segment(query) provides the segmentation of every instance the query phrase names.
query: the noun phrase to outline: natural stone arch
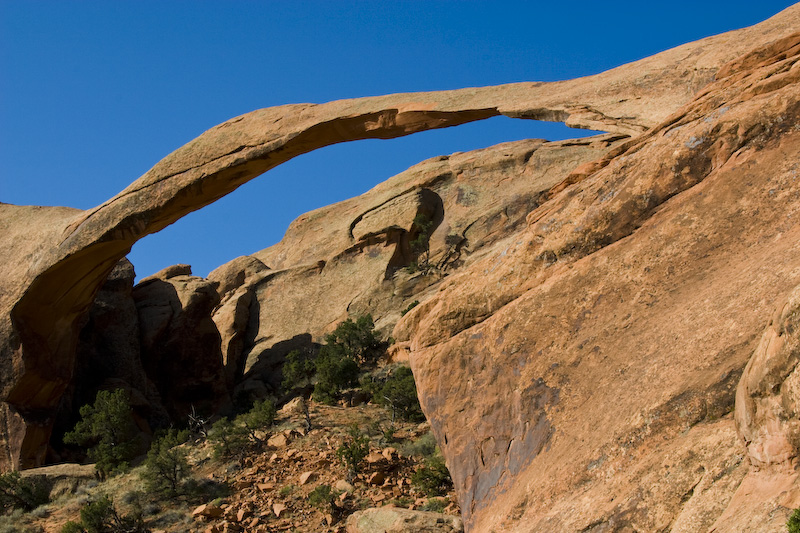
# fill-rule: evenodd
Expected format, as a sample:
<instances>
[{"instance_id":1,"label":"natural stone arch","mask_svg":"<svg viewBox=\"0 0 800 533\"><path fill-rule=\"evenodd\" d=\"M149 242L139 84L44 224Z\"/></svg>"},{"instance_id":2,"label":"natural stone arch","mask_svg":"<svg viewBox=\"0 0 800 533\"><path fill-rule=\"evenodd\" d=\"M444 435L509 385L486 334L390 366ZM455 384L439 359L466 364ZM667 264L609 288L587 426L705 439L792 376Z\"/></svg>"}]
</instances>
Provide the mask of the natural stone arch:
<instances>
[{"instance_id":1,"label":"natural stone arch","mask_svg":"<svg viewBox=\"0 0 800 533\"><path fill-rule=\"evenodd\" d=\"M569 126L636 135L653 126L685 102L714 75L719 66L742 53L763 37L764 25L786 25L786 21L769 22L739 32L734 43L718 35L595 76L555 83L524 83L451 91L403 94L338 101L320 105L298 104L255 111L218 125L170 155L112 199L86 212L62 208L41 208L0 205L0 245L8 268L0 281L0 397L3 401L0 434L4 447L0 462L4 469L41 465L52 425L52 413L72 376L79 321L91 304L97 290L117 262L128 253L137 240L210 203L279 164L314 149L341 142L372 138L391 138L429 129L453 126L498 115L521 118L563 121ZM683 70L668 68L680 59Z\"/></svg>"}]
</instances>

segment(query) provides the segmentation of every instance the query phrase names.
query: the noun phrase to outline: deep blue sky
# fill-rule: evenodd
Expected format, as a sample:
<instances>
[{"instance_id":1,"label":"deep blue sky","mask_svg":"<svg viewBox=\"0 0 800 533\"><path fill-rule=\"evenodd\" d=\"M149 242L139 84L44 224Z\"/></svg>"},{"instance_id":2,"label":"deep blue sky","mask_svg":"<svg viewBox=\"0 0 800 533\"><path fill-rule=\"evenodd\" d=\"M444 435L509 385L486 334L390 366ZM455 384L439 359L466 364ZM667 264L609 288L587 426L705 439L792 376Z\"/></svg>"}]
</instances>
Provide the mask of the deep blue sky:
<instances>
[{"instance_id":1,"label":"deep blue sky","mask_svg":"<svg viewBox=\"0 0 800 533\"><path fill-rule=\"evenodd\" d=\"M262 107L400 92L437 90L525 81L549 81L596 73L702 37L757 23L794 3L787 1L671 1L647 7L643 1L596 2L313 1L64 1L0 0L0 201L17 204L60 205L89 209L117 193L168 153L225 119ZM140 278L174 263L190 263L198 276L239 255L255 252L279 240L291 220L311 209L354 196L425 158L527 137L566 138L584 134L557 125L495 117L490 120L389 141L364 141L334 146L299 157L244 186L232 194L135 245L130 257Z\"/></svg>"}]
</instances>

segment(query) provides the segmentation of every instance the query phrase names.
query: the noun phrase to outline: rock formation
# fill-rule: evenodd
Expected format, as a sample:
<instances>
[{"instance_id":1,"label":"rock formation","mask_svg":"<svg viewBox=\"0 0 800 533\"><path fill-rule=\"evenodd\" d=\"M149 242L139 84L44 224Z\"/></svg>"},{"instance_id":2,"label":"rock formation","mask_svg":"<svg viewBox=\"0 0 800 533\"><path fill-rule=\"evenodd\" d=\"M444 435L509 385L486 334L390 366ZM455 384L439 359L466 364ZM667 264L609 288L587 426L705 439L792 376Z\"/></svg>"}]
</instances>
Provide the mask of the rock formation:
<instances>
[{"instance_id":1,"label":"rock formation","mask_svg":"<svg viewBox=\"0 0 800 533\"><path fill-rule=\"evenodd\" d=\"M747 484L756 467L785 463L797 454L791 372L795 365L791 341L778 341L782 332L793 332L792 303L782 308L757 350L758 338L774 307L798 284L798 149L800 141L800 33L769 44L722 68L713 83L655 128L609 153L598 168L528 215L528 227L511 242L446 281L438 293L403 317L394 334L407 347L424 402L457 484L465 520L473 531L603 531L607 530L738 531L781 529L786 514L772 511L797 499L791 474ZM753 356L739 389L736 416L748 451L738 442L732 412L740 375Z\"/></svg>"},{"instance_id":2,"label":"rock formation","mask_svg":"<svg viewBox=\"0 0 800 533\"><path fill-rule=\"evenodd\" d=\"M171 154L114 198L89 211L0 204L0 246L4 264L0 284L0 435L2 468L22 468L42 464L54 423L81 361L108 359L104 376L122 380L175 417L206 395L216 409L237 389L267 389L285 350L312 342L348 313L372 312L397 341L393 355L411 360L423 404L453 474L467 531L746 530L754 524L774 530L800 501L794 468L798 449L795 382L796 286L800 285L798 168L800 94L800 6L794 6L759 25L698 41L604 73L575 80L396 95L264 109L224 122ZM365 138L386 138L498 116L560 121L609 133L575 142L524 141L426 161L359 197L300 217L277 246L220 267L205 280L178 266L98 301L99 290L130 279L120 261L137 241L296 155L330 144ZM138 322L140 361L134 361L84 325L102 323L103 300ZM165 386L195 358L201 359L188 380ZM421 235L420 216L430 228L423 249L413 245ZM206 339L197 345L185 333L191 330Z\"/></svg>"}]
</instances>

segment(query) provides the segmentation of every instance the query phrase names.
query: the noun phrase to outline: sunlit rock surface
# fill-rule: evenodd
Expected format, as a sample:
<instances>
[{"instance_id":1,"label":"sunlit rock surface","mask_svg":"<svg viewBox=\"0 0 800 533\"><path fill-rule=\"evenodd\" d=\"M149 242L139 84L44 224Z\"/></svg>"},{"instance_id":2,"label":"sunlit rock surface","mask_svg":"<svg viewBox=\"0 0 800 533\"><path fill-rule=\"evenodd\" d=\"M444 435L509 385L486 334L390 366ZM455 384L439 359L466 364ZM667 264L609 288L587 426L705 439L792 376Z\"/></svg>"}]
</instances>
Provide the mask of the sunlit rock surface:
<instances>
[{"instance_id":1,"label":"sunlit rock surface","mask_svg":"<svg viewBox=\"0 0 800 533\"><path fill-rule=\"evenodd\" d=\"M282 242L251 257L237 259L202 280L181 267L157 274L129 291L137 310L140 358L115 376L175 417L203 397L213 409L223 409L237 389L270 391L283 355L293 347L309 346L346 316L369 311L396 340L392 356L412 362L422 401L454 477L467 531L778 531L800 497L796 484L795 287L800 286L798 160L800 104L798 97L800 7L795 6L759 25L689 44L601 74L557 83L533 83L294 105L255 111L215 127L169 156L115 197L90 211L0 204L0 310L1 463L6 470L43 464L56 417L83 375L77 354L81 338L101 347L102 332L83 329L104 316L91 308L112 300L130 311L127 288L103 301L97 293L135 242L296 155L333 143L366 138L388 138L497 116L552 120L609 133L573 142L522 141L423 162L355 199L310 213L293 222ZM431 239L423 257L411 244L420 233L413 220L421 215L431 223ZM187 379L164 385L186 368L195 349L201 353ZM88 348L91 358L128 356Z\"/></svg>"}]
</instances>

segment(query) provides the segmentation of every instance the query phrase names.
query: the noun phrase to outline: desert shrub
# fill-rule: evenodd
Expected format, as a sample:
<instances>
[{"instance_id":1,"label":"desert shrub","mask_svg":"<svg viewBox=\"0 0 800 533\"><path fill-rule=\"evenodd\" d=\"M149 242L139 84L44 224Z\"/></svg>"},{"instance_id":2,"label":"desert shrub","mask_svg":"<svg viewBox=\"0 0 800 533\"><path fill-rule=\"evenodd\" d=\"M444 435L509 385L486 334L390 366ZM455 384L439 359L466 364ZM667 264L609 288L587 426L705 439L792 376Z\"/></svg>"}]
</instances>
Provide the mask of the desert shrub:
<instances>
[{"instance_id":1,"label":"desert shrub","mask_svg":"<svg viewBox=\"0 0 800 533\"><path fill-rule=\"evenodd\" d=\"M800 509L795 509L793 513L790 516L786 524L789 533L800 533Z\"/></svg>"},{"instance_id":2,"label":"desert shrub","mask_svg":"<svg viewBox=\"0 0 800 533\"><path fill-rule=\"evenodd\" d=\"M419 491L428 496L441 496L447 493L452 487L452 480L443 458L440 455L436 454L426 460L424 465L415 472L411 478L412 483Z\"/></svg>"},{"instance_id":3,"label":"desert shrub","mask_svg":"<svg viewBox=\"0 0 800 533\"><path fill-rule=\"evenodd\" d=\"M417 299L410 304L405 309L401 311L401 316L404 316L420 303Z\"/></svg>"},{"instance_id":4,"label":"desert shrub","mask_svg":"<svg viewBox=\"0 0 800 533\"><path fill-rule=\"evenodd\" d=\"M254 432L268 428L273 425L277 411L274 403L269 398L255 403L250 411L237 417L237 421L241 421L253 440L258 440Z\"/></svg>"},{"instance_id":5,"label":"desert shrub","mask_svg":"<svg viewBox=\"0 0 800 533\"><path fill-rule=\"evenodd\" d=\"M212 426L208 434L208 439L212 444L215 457L228 457L240 452L245 448L248 442L248 438L246 430L227 418L219 418Z\"/></svg>"},{"instance_id":6,"label":"desert shrub","mask_svg":"<svg viewBox=\"0 0 800 533\"><path fill-rule=\"evenodd\" d=\"M358 363L348 355L344 347L337 344L327 344L322 347L315 361L315 366L317 378L313 394L315 400L327 404L333 404L340 397L342 389L353 386L357 383L358 374L360 369Z\"/></svg>"},{"instance_id":7,"label":"desert shrub","mask_svg":"<svg viewBox=\"0 0 800 533\"><path fill-rule=\"evenodd\" d=\"M380 340L374 328L374 324L371 314L358 316L355 321L349 318L338 325L336 329L325 337L326 346L335 345L341 348L344 355L353 359L358 363L371 363L377 361L385 352L385 346Z\"/></svg>"},{"instance_id":8,"label":"desert shrub","mask_svg":"<svg viewBox=\"0 0 800 533\"><path fill-rule=\"evenodd\" d=\"M445 510L447 504L445 500L441 498L429 498L425 504L420 508L424 511L427 511L441 513Z\"/></svg>"},{"instance_id":9,"label":"desert shrub","mask_svg":"<svg viewBox=\"0 0 800 533\"><path fill-rule=\"evenodd\" d=\"M235 455L248 450L253 443L257 444L262 441L257 437L256 432L269 427L274 423L276 408L272 401L267 399L255 403L250 411L239 416L232 421L223 417L213 424L208 434L208 439L213 445L215 457L225 457Z\"/></svg>"},{"instance_id":10,"label":"desert shrub","mask_svg":"<svg viewBox=\"0 0 800 533\"><path fill-rule=\"evenodd\" d=\"M85 533L86 531L81 524L73 521L69 521L65 523L61 530L61 533Z\"/></svg>"},{"instance_id":11,"label":"desert shrub","mask_svg":"<svg viewBox=\"0 0 800 533\"><path fill-rule=\"evenodd\" d=\"M410 497L406 496L400 496L389 501L395 506L400 507L406 508L414 503L414 499Z\"/></svg>"},{"instance_id":12,"label":"desert shrub","mask_svg":"<svg viewBox=\"0 0 800 533\"><path fill-rule=\"evenodd\" d=\"M371 315L358 316L355 320L349 318L338 325L333 332L325 336L325 342L315 358L296 350L289 353L284 364L282 386L285 391L308 385L313 381L314 387L313 396L315 400L331 405L340 398L343 389L357 385L357 381L361 364L373 364L386 352L386 344L379 340Z\"/></svg>"},{"instance_id":13,"label":"desert shrub","mask_svg":"<svg viewBox=\"0 0 800 533\"><path fill-rule=\"evenodd\" d=\"M418 270L425 273L430 269L430 237L433 227L433 222L428 215L420 214L416 215L412 223L412 233L416 236L409 242L411 253L417 258L409 264L409 269L412 273Z\"/></svg>"},{"instance_id":14,"label":"desert shrub","mask_svg":"<svg viewBox=\"0 0 800 533\"><path fill-rule=\"evenodd\" d=\"M283 379L282 383L282 387L284 391L288 392L296 388L302 387L310 385L316 370L314 359L310 353L297 350L293 350L287 354L282 370Z\"/></svg>"},{"instance_id":15,"label":"desert shrub","mask_svg":"<svg viewBox=\"0 0 800 533\"><path fill-rule=\"evenodd\" d=\"M410 421L423 421L425 418L420 406L413 374L410 368L406 366L399 366L390 375L383 380L371 379L362 380L361 384L363 389L371 393L375 402L392 410L392 422L398 417L403 420Z\"/></svg>"},{"instance_id":16,"label":"desert shrub","mask_svg":"<svg viewBox=\"0 0 800 533\"><path fill-rule=\"evenodd\" d=\"M50 516L50 511L44 503L43 505L33 509L30 513L31 516L38 519L44 519Z\"/></svg>"},{"instance_id":17,"label":"desert shrub","mask_svg":"<svg viewBox=\"0 0 800 533\"><path fill-rule=\"evenodd\" d=\"M308 502L312 505L325 511L332 506L336 495L329 485L324 484L316 487L308 496Z\"/></svg>"},{"instance_id":18,"label":"desert shrub","mask_svg":"<svg viewBox=\"0 0 800 533\"><path fill-rule=\"evenodd\" d=\"M64 434L64 443L87 447L89 459L96 463L96 468L103 476L127 469L128 462L134 457L138 448L137 432L127 394L124 390L119 389L115 391L99 391L93 405L85 405L80 408L81 419L71 432Z\"/></svg>"},{"instance_id":19,"label":"desert shrub","mask_svg":"<svg viewBox=\"0 0 800 533\"><path fill-rule=\"evenodd\" d=\"M350 475L353 475L359 472L362 462L369 452L369 438L360 432L357 425L353 424L350 428L348 433L348 437L345 442L337 449L336 454L347 468Z\"/></svg>"},{"instance_id":20,"label":"desert shrub","mask_svg":"<svg viewBox=\"0 0 800 533\"><path fill-rule=\"evenodd\" d=\"M187 450L179 446L188 440L189 432L185 430L179 431L171 429L155 440L148 452L141 475L149 492L166 496L173 496L179 493L182 480L189 475L190 469L187 460Z\"/></svg>"},{"instance_id":21,"label":"desert shrub","mask_svg":"<svg viewBox=\"0 0 800 533\"><path fill-rule=\"evenodd\" d=\"M10 472L0 475L0 507L5 511L12 509L21 509L25 511L30 511L41 505L45 504L49 502L49 488L45 479L41 478L23 478L19 472Z\"/></svg>"},{"instance_id":22,"label":"desert shrub","mask_svg":"<svg viewBox=\"0 0 800 533\"><path fill-rule=\"evenodd\" d=\"M437 451L437 443L434 436L430 431L416 440L403 446L402 449L403 454L409 456L420 457L424 459L427 459L435 455Z\"/></svg>"},{"instance_id":23,"label":"desert shrub","mask_svg":"<svg viewBox=\"0 0 800 533\"><path fill-rule=\"evenodd\" d=\"M0 516L0 533L44 533L44 530L39 524L29 524L27 518L20 508L9 514Z\"/></svg>"},{"instance_id":24,"label":"desert shrub","mask_svg":"<svg viewBox=\"0 0 800 533\"><path fill-rule=\"evenodd\" d=\"M80 522L69 521L62 527L62 533L147 533L151 531L144 525L141 513L134 513L130 515L121 515L116 511L112 499L107 496L104 496L98 500L89 503L80 510Z\"/></svg>"}]
</instances>

